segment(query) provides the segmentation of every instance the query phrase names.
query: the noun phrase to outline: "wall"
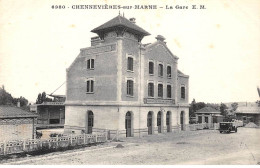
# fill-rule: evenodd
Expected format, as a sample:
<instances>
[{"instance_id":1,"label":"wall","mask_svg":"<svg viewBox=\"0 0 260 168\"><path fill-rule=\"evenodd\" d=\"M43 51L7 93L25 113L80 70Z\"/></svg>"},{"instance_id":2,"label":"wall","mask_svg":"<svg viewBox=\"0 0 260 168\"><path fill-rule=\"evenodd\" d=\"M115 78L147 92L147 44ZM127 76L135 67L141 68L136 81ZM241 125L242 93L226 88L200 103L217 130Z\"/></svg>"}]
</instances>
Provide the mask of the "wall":
<instances>
[{"instance_id":1,"label":"wall","mask_svg":"<svg viewBox=\"0 0 260 168\"><path fill-rule=\"evenodd\" d=\"M116 83L117 79L117 68L115 65L117 61L117 47L116 42L112 44L107 44L102 46L98 46L87 48L82 50L80 54L75 60L67 71L67 97L66 101L111 101L116 100L117 94L116 96L117 87ZM86 80L93 77L94 81L94 94L86 94ZM94 70L87 70L87 59L94 59Z\"/></svg>"},{"instance_id":2,"label":"wall","mask_svg":"<svg viewBox=\"0 0 260 168\"><path fill-rule=\"evenodd\" d=\"M34 124L36 122L36 118L35 120L32 118L15 118L11 119L0 119L0 141L18 140L21 139L31 139L34 137L35 133L35 129Z\"/></svg>"},{"instance_id":3,"label":"wall","mask_svg":"<svg viewBox=\"0 0 260 168\"><path fill-rule=\"evenodd\" d=\"M180 103L185 104L189 103L189 79L188 77L178 76L178 84L177 91L178 89L177 101ZM181 86L185 85L183 86L185 86L185 99L181 98Z\"/></svg>"}]
</instances>

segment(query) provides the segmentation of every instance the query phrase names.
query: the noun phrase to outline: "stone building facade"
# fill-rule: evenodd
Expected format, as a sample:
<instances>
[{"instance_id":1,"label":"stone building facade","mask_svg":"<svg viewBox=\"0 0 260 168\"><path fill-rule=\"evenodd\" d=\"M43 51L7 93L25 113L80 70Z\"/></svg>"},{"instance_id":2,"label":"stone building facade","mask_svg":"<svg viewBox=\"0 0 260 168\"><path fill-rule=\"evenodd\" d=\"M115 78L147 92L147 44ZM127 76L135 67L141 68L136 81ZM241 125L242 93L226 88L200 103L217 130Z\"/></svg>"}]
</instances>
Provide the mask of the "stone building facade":
<instances>
[{"instance_id":1,"label":"stone building facade","mask_svg":"<svg viewBox=\"0 0 260 168\"><path fill-rule=\"evenodd\" d=\"M112 132L118 130L121 137L141 136L166 132L171 132L175 129L182 128L181 125L189 124L189 106L188 102L189 86L189 77L178 70L178 57L173 54L167 46L163 36L158 35L155 42L151 44L142 44L141 42L144 36L151 35L146 31L135 24L135 18L127 19L120 15L91 31L98 34L98 36L91 38L91 47L81 49L79 54L71 65L67 70L67 83L65 109L65 133L90 133L106 129Z\"/></svg>"}]
</instances>

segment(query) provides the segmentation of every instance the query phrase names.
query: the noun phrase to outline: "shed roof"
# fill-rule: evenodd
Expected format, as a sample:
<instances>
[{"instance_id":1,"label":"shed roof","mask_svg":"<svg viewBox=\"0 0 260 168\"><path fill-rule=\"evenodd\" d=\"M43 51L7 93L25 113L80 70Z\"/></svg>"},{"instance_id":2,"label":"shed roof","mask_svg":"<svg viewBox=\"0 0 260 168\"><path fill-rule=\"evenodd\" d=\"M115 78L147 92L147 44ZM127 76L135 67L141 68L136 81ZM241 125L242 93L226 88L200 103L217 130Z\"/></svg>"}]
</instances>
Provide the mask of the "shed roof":
<instances>
[{"instance_id":1,"label":"shed roof","mask_svg":"<svg viewBox=\"0 0 260 168\"><path fill-rule=\"evenodd\" d=\"M205 107L201 109L200 109L194 113L209 113L220 114L221 112L211 107Z\"/></svg>"},{"instance_id":2,"label":"shed roof","mask_svg":"<svg viewBox=\"0 0 260 168\"><path fill-rule=\"evenodd\" d=\"M260 107L254 106L245 106L241 107L238 107L236 111L236 113L251 114L260 114Z\"/></svg>"},{"instance_id":3,"label":"shed roof","mask_svg":"<svg viewBox=\"0 0 260 168\"><path fill-rule=\"evenodd\" d=\"M37 115L31 112L29 112L17 107L7 106L0 106L0 118L17 118L32 117L37 117Z\"/></svg>"},{"instance_id":4,"label":"shed roof","mask_svg":"<svg viewBox=\"0 0 260 168\"><path fill-rule=\"evenodd\" d=\"M140 27L133 23L129 20L124 17L123 17L119 15L117 16L116 17L101 25L90 31L96 33L101 32L107 29L115 27L119 27L121 26L127 28L128 28L137 32L145 36L150 35L150 33L149 33Z\"/></svg>"}]
</instances>

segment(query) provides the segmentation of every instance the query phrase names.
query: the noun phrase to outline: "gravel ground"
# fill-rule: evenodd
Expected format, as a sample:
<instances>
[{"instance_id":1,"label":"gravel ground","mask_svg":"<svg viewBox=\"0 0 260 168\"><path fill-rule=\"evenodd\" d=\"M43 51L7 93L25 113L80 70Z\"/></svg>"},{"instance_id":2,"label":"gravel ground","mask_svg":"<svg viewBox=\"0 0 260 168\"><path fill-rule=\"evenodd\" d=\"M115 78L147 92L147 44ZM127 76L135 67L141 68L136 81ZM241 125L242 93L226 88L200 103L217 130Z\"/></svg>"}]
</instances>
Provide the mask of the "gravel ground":
<instances>
[{"instance_id":1,"label":"gravel ground","mask_svg":"<svg viewBox=\"0 0 260 168\"><path fill-rule=\"evenodd\" d=\"M186 131L178 133L168 133L150 136L139 139L140 138L128 138L123 140L123 142L116 142L108 143L98 146L71 151L61 152L27 158L21 158L15 161L4 163L5 164L16 164L49 165L62 165L66 164L73 165L85 164L106 165L144 165L162 165L183 164L187 165L194 164L199 165L203 164L212 165L253 165L260 164L260 129L252 128L239 128L237 133L221 134L217 131L212 130L190 131ZM125 146L122 148L115 148L119 144Z\"/></svg>"}]
</instances>

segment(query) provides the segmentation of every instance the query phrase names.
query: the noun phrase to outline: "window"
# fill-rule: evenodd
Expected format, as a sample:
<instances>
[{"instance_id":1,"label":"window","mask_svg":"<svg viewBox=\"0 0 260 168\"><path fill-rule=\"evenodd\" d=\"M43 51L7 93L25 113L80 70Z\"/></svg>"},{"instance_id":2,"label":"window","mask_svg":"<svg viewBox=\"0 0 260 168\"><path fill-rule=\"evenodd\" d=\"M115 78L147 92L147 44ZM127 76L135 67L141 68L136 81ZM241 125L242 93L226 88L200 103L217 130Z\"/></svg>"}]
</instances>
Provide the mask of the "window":
<instances>
[{"instance_id":1,"label":"window","mask_svg":"<svg viewBox=\"0 0 260 168\"><path fill-rule=\"evenodd\" d=\"M162 77L163 75L163 66L164 65L160 64L158 66L158 76Z\"/></svg>"},{"instance_id":2,"label":"window","mask_svg":"<svg viewBox=\"0 0 260 168\"><path fill-rule=\"evenodd\" d=\"M89 93L93 93L94 91L94 81L92 80L88 80L87 83L87 87L86 92Z\"/></svg>"},{"instance_id":3,"label":"window","mask_svg":"<svg viewBox=\"0 0 260 168\"><path fill-rule=\"evenodd\" d=\"M167 77L170 78L171 78L171 66L167 66Z\"/></svg>"},{"instance_id":4,"label":"window","mask_svg":"<svg viewBox=\"0 0 260 168\"><path fill-rule=\"evenodd\" d=\"M132 57L128 57L127 62L127 70L132 71L133 71L133 58Z\"/></svg>"},{"instance_id":5,"label":"window","mask_svg":"<svg viewBox=\"0 0 260 168\"><path fill-rule=\"evenodd\" d=\"M149 62L149 74L154 74L154 63L153 62Z\"/></svg>"},{"instance_id":6,"label":"window","mask_svg":"<svg viewBox=\"0 0 260 168\"><path fill-rule=\"evenodd\" d=\"M87 69L94 69L94 59L88 59L87 62Z\"/></svg>"},{"instance_id":7,"label":"window","mask_svg":"<svg viewBox=\"0 0 260 168\"><path fill-rule=\"evenodd\" d=\"M171 85L167 85L167 98L171 98Z\"/></svg>"},{"instance_id":8,"label":"window","mask_svg":"<svg viewBox=\"0 0 260 168\"><path fill-rule=\"evenodd\" d=\"M163 84L158 84L158 97L162 98L163 96Z\"/></svg>"},{"instance_id":9,"label":"window","mask_svg":"<svg viewBox=\"0 0 260 168\"><path fill-rule=\"evenodd\" d=\"M132 80L127 80L127 95L133 96L133 88L134 90L133 86L134 88L133 81Z\"/></svg>"},{"instance_id":10,"label":"window","mask_svg":"<svg viewBox=\"0 0 260 168\"><path fill-rule=\"evenodd\" d=\"M185 99L185 86L182 86L181 89L181 98Z\"/></svg>"},{"instance_id":11,"label":"window","mask_svg":"<svg viewBox=\"0 0 260 168\"><path fill-rule=\"evenodd\" d=\"M148 83L148 97L154 97L154 84L152 83Z\"/></svg>"}]
</instances>

